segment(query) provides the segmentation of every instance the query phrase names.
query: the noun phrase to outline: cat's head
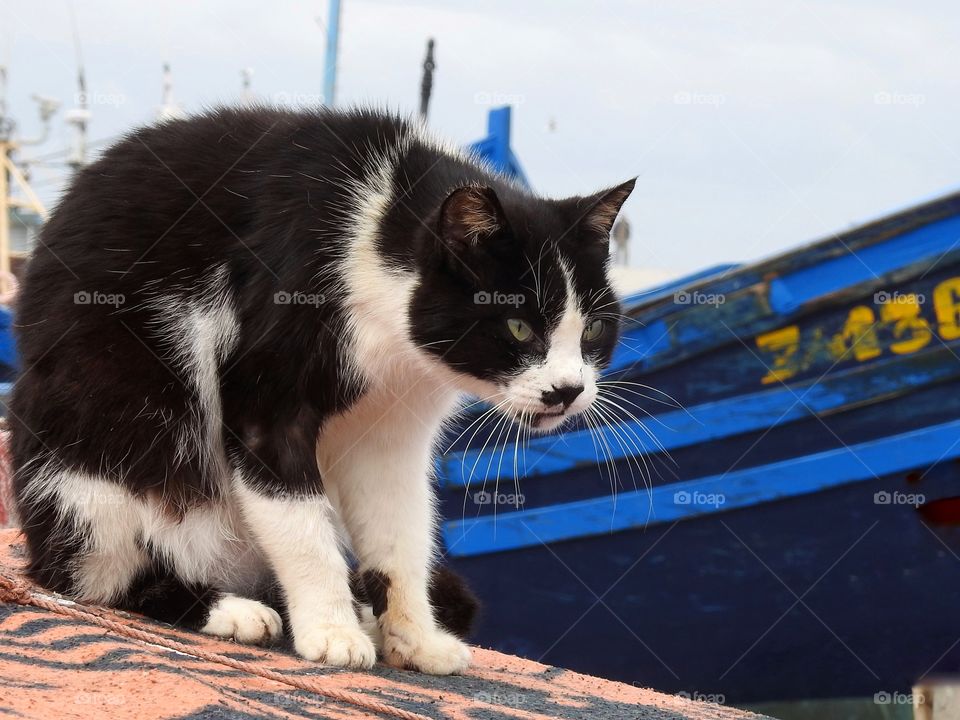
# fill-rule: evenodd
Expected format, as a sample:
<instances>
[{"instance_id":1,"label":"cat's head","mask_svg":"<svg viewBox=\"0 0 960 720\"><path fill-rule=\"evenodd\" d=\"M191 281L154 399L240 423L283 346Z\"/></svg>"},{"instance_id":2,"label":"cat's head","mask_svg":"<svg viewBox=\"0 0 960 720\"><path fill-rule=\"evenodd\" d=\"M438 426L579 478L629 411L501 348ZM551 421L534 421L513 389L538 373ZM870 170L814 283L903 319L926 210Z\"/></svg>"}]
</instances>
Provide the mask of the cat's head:
<instances>
[{"instance_id":1,"label":"cat's head","mask_svg":"<svg viewBox=\"0 0 960 720\"><path fill-rule=\"evenodd\" d=\"M509 189L475 186L455 188L425 225L419 262L421 279L409 308L412 340L456 373L462 389L496 406L501 412L538 431L548 431L591 406L596 398L598 374L609 362L619 334L619 305L607 276L610 231L620 209L635 185L633 180L591 196L556 200L536 199Z\"/></svg>"}]
</instances>

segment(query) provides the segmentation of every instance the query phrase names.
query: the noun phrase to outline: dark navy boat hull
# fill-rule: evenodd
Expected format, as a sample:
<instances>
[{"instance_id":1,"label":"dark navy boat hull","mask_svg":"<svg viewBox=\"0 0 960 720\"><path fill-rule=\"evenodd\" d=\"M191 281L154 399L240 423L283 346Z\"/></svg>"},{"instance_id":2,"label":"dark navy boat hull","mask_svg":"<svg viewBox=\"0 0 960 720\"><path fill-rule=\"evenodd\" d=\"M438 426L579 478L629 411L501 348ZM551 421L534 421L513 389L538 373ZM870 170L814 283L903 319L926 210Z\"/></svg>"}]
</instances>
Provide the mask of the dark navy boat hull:
<instances>
[{"instance_id":1,"label":"dark navy boat hull","mask_svg":"<svg viewBox=\"0 0 960 720\"><path fill-rule=\"evenodd\" d=\"M723 696L729 702L905 693L921 677L960 668L960 360L960 195L954 195L754 266L735 268L636 301L609 379L644 384L612 386L614 402L646 421L643 427L610 405L607 411L623 423L604 431L605 447L578 426L558 437L536 439L514 460L514 448L478 453L460 440L439 464L444 536L449 561L470 579L487 606L478 638L482 644L585 672L671 691ZM615 478L596 455L604 449L614 455ZM646 461L651 488L639 475Z\"/></svg>"},{"instance_id":2,"label":"dark navy boat hull","mask_svg":"<svg viewBox=\"0 0 960 720\"><path fill-rule=\"evenodd\" d=\"M454 560L452 565L467 576L483 597L484 611L478 637L481 644L550 663L665 691L724 695L728 702L827 697L871 696L879 692L907 691L920 675L957 670L960 665L960 562L954 554L960 546L960 529L927 529L911 507L873 506L876 489L904 490L903 477L890 477L739 511L542 547ZM955 466L925 477L927 490L956 493L958 479Z\"/></svg>"}]
</instances>

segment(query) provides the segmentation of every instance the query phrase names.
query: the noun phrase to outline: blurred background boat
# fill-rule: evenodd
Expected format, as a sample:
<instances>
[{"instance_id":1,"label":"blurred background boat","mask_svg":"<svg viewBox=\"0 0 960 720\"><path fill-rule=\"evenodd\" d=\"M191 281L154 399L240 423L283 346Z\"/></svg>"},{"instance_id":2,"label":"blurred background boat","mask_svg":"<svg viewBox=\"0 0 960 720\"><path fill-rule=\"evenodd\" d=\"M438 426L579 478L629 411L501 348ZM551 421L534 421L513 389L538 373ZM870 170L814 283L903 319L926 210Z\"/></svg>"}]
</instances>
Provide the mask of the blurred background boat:
<instances>
[{"instance_id":1,"label":"blurred background boat","mask_svg":"<svg viewBox=\"0 0 960 720\"><path fill-rule=\"evenodd\" d=\"M960 529L960 194L952 194L757 264L719 267L626 299L624 338L605 377L607 398L592 429L583 423L515 448L516 429L469 427L479 414L470 415L452 437L469 428L439 462L446 557L478 588L486 607L478 641L498 649L595 674L678 692L723 694L728 702L874 695L878 687L907 692L917 677L958 668L960 645Z\"/></svg>"}]
</instances>

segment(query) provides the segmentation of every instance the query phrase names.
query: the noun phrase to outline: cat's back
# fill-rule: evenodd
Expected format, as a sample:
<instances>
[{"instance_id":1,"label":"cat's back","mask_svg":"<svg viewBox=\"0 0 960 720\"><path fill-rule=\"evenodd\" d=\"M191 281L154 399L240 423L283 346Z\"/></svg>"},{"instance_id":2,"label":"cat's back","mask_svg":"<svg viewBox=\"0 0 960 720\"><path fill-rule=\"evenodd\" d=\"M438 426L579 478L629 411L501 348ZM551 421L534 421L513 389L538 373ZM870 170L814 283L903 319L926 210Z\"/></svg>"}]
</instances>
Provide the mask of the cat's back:
<instances>
[{"instance_id":1,"label":"cat's back","mask_svg":"<svg viewBox=\"0 0 960 720\"><path fill-rule=\"evenodd\" d=\"M397 117L372 110L327 110L293 111L267 107L220 108L188 119L168 121L131 132L78 174L45 227L29 263L20 304L21 318L28 324L42 321L78 294L122 295L129 300L157 285L190 286L226 262L233 273L246 276L261 273L278 278L305 259L297 251L309 252L309 238L334 243L340 234L349 189L370 170L372 160L400 142L411 126Z\"/></svg>"},{"instance_id":2,"label":"cat's back","mask_svg":"<svg viewBox=\"0 0 960 720\"><path fill-rule=\"evenodd\" d=\"M300 374L290 378L274 367L269 374L256 370L256 363L280 357L286 367L304 368L325 328L336 327L337 299L319 305L278 303L277 290L307 292L320 275L323 244L335 245L346 235L343 209L358 181L369 174L372 162L403 140L406 125L400 120L373 111L287 111L268 108L218 109L190 119L166 122L134 132L105 152L103 157L80 172L44 229L28 265L17 307L18 349L24 368L11 396L15 462L19 468L54 450L61 459L90 472L126 464L132 448L144 456L136 464L141 485L199 487L195 478L215 475L206 469L209 442L188 443L200 431L181 427L182 418L201 417L215 406L217 365L222 364L238 377L249 370L253 379L267 377L274 386L301 393ZM175 471L195 479L170 479L165 474L169 458L178 458ZM324 347L337 347L332 335Z\"/></svg>"},{"instance_id":3,"label":"cat's back","mask_svg":"<svg viewBox=\"0 0 960 720\"><path fill-rule=\"evenodd\" d=\"M350 175L364 174L369 157L396 143L409 129L408 123L394 116L371 110L336 111L325 109L294 111L267 107L220 108L185 119L168 121L138 129L123 138L77 175L43 232L43 246L68 250L79 243L106 248L107 243L92 243L93 238L125 233L126 244L149 246L185 226L200 230L222 219L236 235L246 229L254 214L280 214L305 202L305 187L311 184L333 189Z\"/></svg>"}]
</instances>

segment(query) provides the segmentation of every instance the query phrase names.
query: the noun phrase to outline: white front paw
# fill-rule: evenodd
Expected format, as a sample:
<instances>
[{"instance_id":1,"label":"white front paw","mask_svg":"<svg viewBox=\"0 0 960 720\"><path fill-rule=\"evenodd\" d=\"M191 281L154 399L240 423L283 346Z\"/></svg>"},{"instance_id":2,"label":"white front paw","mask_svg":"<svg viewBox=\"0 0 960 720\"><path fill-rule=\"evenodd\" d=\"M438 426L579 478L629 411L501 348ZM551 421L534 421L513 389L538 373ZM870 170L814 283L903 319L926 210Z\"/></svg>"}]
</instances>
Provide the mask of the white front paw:
<instances>
[{"instance_id":1,"label":"white front paw","mask_svg":"<svg viewBox=\"0 0 960 720\"><path fill-rule=\"evenodd\" d=\"M257 601L228 594L220 598L210 609L207 621L201 629L203 633L225 638L233 638L242 643L264 643L279 637L282 631L282 622L278 613L271 608Z\"/></svg>"},{"instance_id":2,"label":"white front paw","mask_svg":"<svg viewBox=\"0 0 960 720\"><path fill-rule=\"evenodd\" d=\"M389 663L398 667L413 669L429 674L440 675L459 674L466 670L471 661L471 651L467 645L451 634L434 628L422 629L409 622L396 625L388 625L384 628L383 651L384 659Z\"/></svg>"},{"instance_id":3,"label":"white front paw","mask_svg":"<svg viewBox=\"0 0 960 720\"><path fill-rule=\"evenodd\" d=\"M360 627L323 624L318 624L295 633L294 644L296 651L307 660L319 661L331 666L367 669L372 667L376 659L376 650L373 643Z\"/></svg>"}]
</instances>

